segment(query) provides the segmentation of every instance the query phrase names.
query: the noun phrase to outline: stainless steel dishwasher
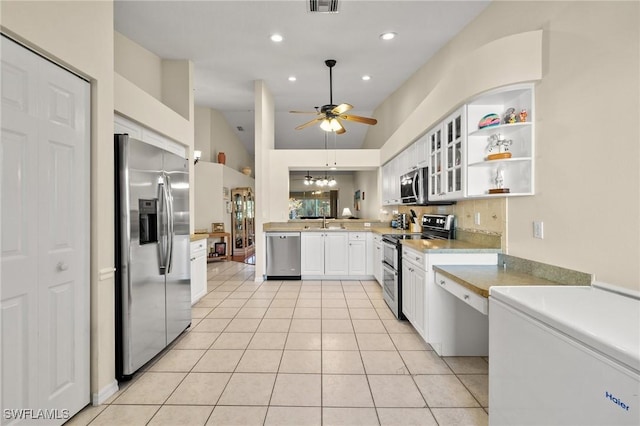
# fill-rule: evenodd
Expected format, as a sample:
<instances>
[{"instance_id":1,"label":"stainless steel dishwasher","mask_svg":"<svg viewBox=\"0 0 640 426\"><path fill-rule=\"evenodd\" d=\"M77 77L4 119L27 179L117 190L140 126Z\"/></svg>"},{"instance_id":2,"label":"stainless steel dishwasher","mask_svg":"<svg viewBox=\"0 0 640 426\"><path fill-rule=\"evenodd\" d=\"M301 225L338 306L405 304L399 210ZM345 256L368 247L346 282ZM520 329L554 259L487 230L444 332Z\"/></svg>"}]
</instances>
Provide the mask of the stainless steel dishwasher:
<instances>
[{"instance_id":1,"label":"stainless steel dishwasher","mask_svg":"<svg viewBox=\"0 0 640 426\"><path fill-rule=\"evenodd\" d=\"M299 232L271 232L266 234L266 279L288 279L297 280L301 279L301 240Z\"/></svg>"}]
</instances>

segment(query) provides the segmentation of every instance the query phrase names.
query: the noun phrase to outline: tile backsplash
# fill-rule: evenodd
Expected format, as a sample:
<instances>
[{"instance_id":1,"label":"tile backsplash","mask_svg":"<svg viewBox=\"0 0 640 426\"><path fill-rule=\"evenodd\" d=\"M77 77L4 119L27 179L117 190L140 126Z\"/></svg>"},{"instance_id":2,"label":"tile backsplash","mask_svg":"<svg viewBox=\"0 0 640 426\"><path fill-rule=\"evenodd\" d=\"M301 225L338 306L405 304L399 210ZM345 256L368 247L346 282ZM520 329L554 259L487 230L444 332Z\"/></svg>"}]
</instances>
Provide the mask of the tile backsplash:
<instances>
[{"instance_id":1,"label":"tile backsplash","mask_svg":"<svg viewBox=\"0 0 640 426\"><path fill-rule=\"evenodd\" d=\"M456 227L460 230L466 231L470 233L478 233L496 235L501 237L502 247L504 250L506 246L506 206L507 202L506 198L493 198L487 199L458 201L457 204L449 206L398 206L396 210L400 213L410 213L410 209L414 210L418 216L428 213L448 214L452 214L456 216ZM475 222L476 214L479 214L479 225ZM388 216L390 221L391 215Z\"/></svg>"}]
</instances>

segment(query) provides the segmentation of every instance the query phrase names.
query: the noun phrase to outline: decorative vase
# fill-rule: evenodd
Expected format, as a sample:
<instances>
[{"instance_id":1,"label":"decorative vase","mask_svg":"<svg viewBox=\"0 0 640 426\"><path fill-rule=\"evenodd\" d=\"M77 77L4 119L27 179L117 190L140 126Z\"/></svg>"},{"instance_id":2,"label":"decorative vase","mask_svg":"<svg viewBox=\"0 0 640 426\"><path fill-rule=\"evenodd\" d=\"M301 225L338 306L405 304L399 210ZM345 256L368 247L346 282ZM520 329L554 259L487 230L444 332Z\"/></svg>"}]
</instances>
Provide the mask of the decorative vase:
<instances>
[{"instance_id":1,"label":"decorative vase","mask_svg":"<svg viewBox=\"0 0 640 426\"><path fill-rule=\"evenodd\" d=\"M226 161L226 156L224 152L219 152L218 155L218 163L222 164L224 165Z\"/></svg>"},{"instance_id":2,"label":"decorative vase","mask_svg":"<svg viewBox=\"0 0 640 426\"><path fill-rule=\"evenodd\" d=\"M241 171L244 174L248 176L252 175L251 174L252 170L250 167L243 167Z\"/></svg>"}]
</instances>

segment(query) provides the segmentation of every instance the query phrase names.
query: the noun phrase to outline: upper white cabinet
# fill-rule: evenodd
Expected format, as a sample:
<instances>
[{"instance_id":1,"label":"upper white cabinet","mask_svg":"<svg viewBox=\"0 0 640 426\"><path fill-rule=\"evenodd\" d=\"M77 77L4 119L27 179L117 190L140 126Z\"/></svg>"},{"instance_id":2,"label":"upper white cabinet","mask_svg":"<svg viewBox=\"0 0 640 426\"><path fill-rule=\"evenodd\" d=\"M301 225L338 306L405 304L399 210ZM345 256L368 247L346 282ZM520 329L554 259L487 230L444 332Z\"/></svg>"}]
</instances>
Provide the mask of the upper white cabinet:
<instances>
[{"instance_id":1,"label":"upper white cabinet","mask_svg":"<svg viewBox=\"0 0 640 426\"><path fill-rule=\"evenodd\" d=\"M429 201L453 200L465 197L463 184L465 171L464 162L464 154L466 138L466 121L465 114L466 106L462 106L442 122L430 130L427 134L429 153Z\"/></svg>"},{"instance_id":2,"label":"upper white cabinet","mask_svg":"<svg viewBox=\"0 0 640 426\"><path fill-rule=\"evenodd\" d=\"M401 203L400 186L400 175L401 177L400 169L401 165L400 164L401 158L398 156L382 166L382 200L384 205L395 205Z\"/></svg>"},{"instance_id":3,"label":"upper white cabinet","mask_svg":"<svg viewBox=\"0 0 640 426\"><path fill-rule=\"evenodd\" d=\"M385 205L400 204L399 179L401 175L419 167L428 167L429 182L428 195L429 201L449 201L474 198L534 195L534 89L532 83L504 87L482 94L459 108L443 120L430 127L425 135L415 141L382 168L382 200Z\"/></svg>"},{"instance_id":4,"label":"upper white cabinet","mask_svg":"<svg viewBox=\"0 0 640 426\"><path fill-rule=\"evenodd\" d=\"M469 198L529 195L534 193L533 175L534 165L533 84L526 84L504 88L487 93L469 103L467 109L468 136L467 147L467 183L466 193ZM490 113L499 116L499 124L487 127L479 128L478 123Z\"/></svg>"}]
</instances>

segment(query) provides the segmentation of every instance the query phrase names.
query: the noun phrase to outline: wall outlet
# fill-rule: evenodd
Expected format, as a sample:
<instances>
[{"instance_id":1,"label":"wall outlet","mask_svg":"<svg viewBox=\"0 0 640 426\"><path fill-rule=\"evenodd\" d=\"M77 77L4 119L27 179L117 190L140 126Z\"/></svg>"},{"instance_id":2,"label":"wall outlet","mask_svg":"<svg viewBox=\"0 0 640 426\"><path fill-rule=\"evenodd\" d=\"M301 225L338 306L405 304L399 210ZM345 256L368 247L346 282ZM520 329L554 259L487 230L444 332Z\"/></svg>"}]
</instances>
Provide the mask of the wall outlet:
<instances>
[{"instance_id":1,"label":"wall outlet","mask_svg":"<svg viewBox=\"0 0 640 426\"><path fill-rule=\"evenodd\" d=\"M474 216L474 221L475 225L480 225L480 212L476 212Z\"/></svg>"},{"instance_id":2,"label":"wall outlet","mask_svg":"<svg viewBox=\"0 0 640 426\"><path fill-rule=\"evenodd\" d=\"M371 223L369 222L365 222L364 225L365 228L370 227L371 227Z\"/></svg>"},{"instance_id":3,"label":"wall outlet","mask_svg":"<svg viewBox=\"0 0 640 426\"><path fill-rule=\"evenodd\" d=\"M544 238L544 234L543 223L542 221L534 221L533 224L533 237L535 238L542 239Z\"/></svg>"}]
</instances>

